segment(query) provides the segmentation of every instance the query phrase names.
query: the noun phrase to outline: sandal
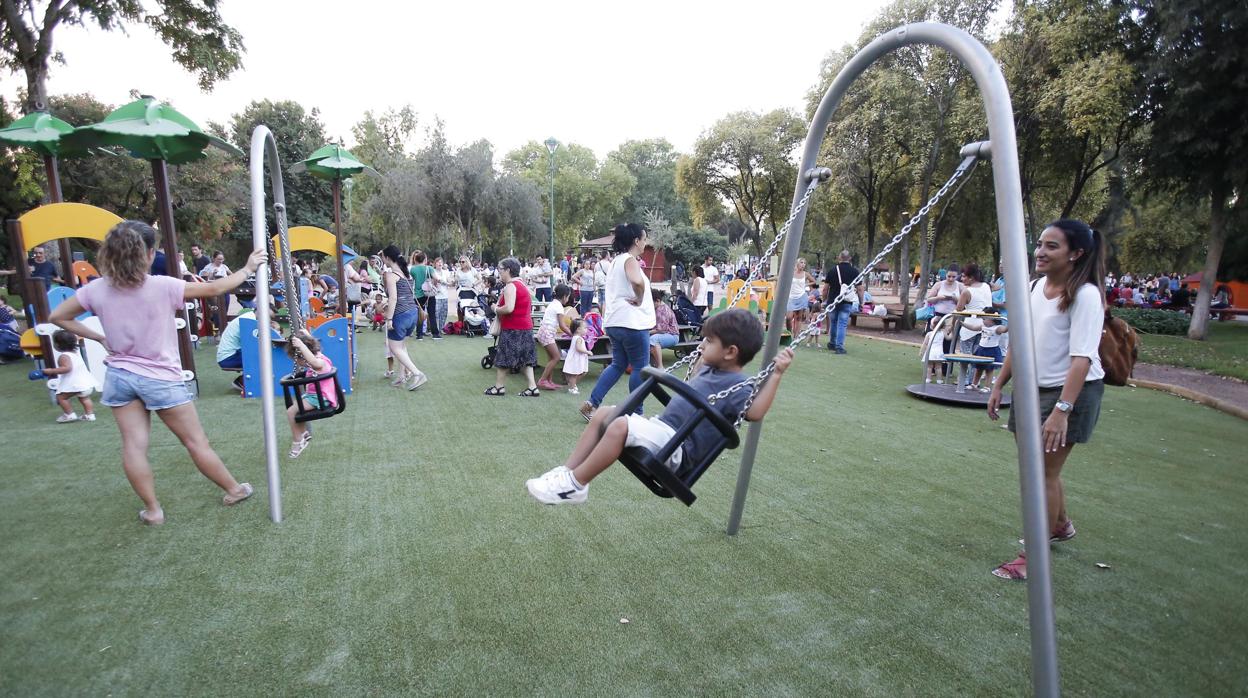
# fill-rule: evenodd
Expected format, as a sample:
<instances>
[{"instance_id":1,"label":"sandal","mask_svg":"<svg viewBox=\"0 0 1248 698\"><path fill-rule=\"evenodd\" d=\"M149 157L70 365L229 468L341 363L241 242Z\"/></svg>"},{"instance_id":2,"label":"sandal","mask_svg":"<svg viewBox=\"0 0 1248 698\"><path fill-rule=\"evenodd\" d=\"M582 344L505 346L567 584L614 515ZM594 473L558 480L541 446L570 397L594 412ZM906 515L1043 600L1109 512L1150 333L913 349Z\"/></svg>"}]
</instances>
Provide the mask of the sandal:
<instances>
[{"instance_id":1,"label":"sandal","mask_svg":"<svg viewBox=\"0 0 1248 698\"><path fill-rule=\"evenodd\" d=\"M232 494L228 494L223 497L223 504L227 506L232 506L251 497L254 492L252 485L248 483L239 483L243 493L236 495Z\"/></svg>"},{"instance_id":2,"label":"sandal","mask_svg":"<svg viewBox=\"0 0 1248 698\"><path fill-rule=\"evenodd\" d=\"M484 391L484 395L489 396L505 396L506 392L505 387L492 386Z\"/></svg>"},{"instance_id":3,"label":"sandal","mask_svg":"<svg viewBox=\"0 0 1248 698\"><path fill-rule=\"evenodd\" d=\"M1012 580L1026 580L1026 557L1024 552L1019 555L1015 560L1005 563L992 570L993 575L1003 579Z\"/></svg>"},{"instance_id":4,"label":"sandal","mask_svg":"<svg viewBox=\"0 0 1248 698\"><path fill-rule=\"evenodd\" d=\"M292 445L288 455L292 459L297 458L307 447L310 443L312 436L311 431L305 431L304 435L298 441L292 441Z\"/></svg>"},{"instance_id":5,"label":"sandal","mask_svg":"<svg viewBox=\"0 0 1248 698\"><path fill-rule=\"evenodd\" d=\"M541 393L539 389L535 387L531 388L528 388L520 392L518 395L522 397L540 397Z\"/></svg>"}]
</instances>

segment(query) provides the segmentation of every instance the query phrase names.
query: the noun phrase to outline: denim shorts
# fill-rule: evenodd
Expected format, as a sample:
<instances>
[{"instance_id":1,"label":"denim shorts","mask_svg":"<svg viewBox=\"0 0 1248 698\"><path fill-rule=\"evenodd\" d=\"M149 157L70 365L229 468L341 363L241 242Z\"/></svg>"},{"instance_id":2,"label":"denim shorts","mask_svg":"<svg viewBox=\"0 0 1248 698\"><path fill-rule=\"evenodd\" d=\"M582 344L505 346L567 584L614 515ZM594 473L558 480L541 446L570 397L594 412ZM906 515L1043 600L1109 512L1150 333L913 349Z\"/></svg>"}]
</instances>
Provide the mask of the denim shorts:
<instances>
[{"instance_id":1,"label":"denim shorts","mask_svg":"<svg viewBox=\"0 0 1248 698\"><path fill-rule=\"evenodd\" d=\"M418 307L394 316L391 329L387 333L387 338L394 341L402 341L412 334L418 321L420 311Z\"/></svg>"},{"instance_id":2,"label":"denim shorts","mask_svg":"<svg viewBox=\"0 0 1248 698\"><path fill-rule=\"evenodd\" d=\"M172 408L191 402L193 398L185 382L159 380L110 366L107 370L101 400L102 404L109 407L122 407L136 400L140 400L148 411L157 411Z\"/></svg>"}]
</instances>

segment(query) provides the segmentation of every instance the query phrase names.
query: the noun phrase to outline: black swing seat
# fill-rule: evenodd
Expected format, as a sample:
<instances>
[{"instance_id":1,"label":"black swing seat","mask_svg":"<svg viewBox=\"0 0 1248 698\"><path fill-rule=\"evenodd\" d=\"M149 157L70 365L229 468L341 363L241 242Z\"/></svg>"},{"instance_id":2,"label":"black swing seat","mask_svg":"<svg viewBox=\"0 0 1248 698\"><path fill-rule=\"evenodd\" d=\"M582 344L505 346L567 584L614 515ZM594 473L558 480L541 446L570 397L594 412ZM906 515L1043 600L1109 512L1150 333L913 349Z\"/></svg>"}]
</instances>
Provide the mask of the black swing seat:
<instances>
[{"instance_id":1,"label":"black swing seat","mask_svg":"<svg viewBox=\"0 0 1248 698\"><path fill-rule=\"evenodd\" d=\"M739 436L733 423L711 404L706 396L699 393L677 377L652 367L647 367L642 370L646 380L616 409L611 418L603 423L604 427L617 417L635 412L649 395L653 395L665 406L671 401L670 389L697 407L696 415L677 428L671 440L656 452L640 447L626 448L618 460L652 492L661 497L676 498L688 507L697 499L691 488L725 449L735 449L739 444ZM673 471L665 464L671 455L704 420L708 420L722 435L699 461L694 462L684 459L678 470Z\"/></svg>"},{"instance_id":2,"label":"black swing seat","mask_svg":"<svg viewBox=\"0 0 1248 698\"><path fill-rule=\"evenodd\" d=\"M280 382L283 388L283 398L287 408L297 404L298 410L295 419L297 424L330 417L344 411L346 407L346 397L337 377L337 371L335 369L325 374L315 374L307 370L294 372L283 377ZM312 385L310 393L319 397L321 403L326 403L318 382L332 378L337 404L315 409L309 407L300 397L300 388L306 385Z\"/></svg>"}]
</instances>

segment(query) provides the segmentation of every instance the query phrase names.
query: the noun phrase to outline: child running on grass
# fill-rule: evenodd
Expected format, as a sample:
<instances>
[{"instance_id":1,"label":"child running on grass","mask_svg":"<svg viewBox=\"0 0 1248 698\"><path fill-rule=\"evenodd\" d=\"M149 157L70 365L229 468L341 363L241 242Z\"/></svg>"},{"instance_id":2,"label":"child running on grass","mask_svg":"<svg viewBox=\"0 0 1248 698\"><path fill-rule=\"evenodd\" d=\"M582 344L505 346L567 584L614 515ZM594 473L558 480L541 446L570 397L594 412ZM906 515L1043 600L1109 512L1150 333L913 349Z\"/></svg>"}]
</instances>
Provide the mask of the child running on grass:
<instances>
[{"instance_id":1,"label":"child running on grass","mask_svg":"<svg viewBox=\"0 0 1248 698\"><path fill-rule=\"evenodd\" d=\"M687 421L698 408L675 394L662 414L649 418L635 414L614 417L614 408L597 410L564 464L526 482L527 491L538 501L549 504L582 503L586 501L589 483L616 461L625 448L640 446L656 452L674 436L676 427ZM689 383L698 393L709 395L745 381L747 377L741 371L763 346L762 324L747 310L731 309L713 315L703 326L701 372ZM774 372L761 387L746 416L751 421L761 420L771 406L783 374L791 364L794 352L787 347L776 356ZM703 421L665 464L675 470L687 459L697 462L720 433L709 421ZM714 407L730 419L736 419L750 392L743 388L716 402Z\"/></svg>"},{"instance_id":2,"label":"child running on grass","mask_svg":"<svg viewBox=\"0 0 1248 698\"><path fill-rule=\"evenodd\" d=\"M78 351L78 337L68 330L58 330L52 334L52 343L57 355L55 367L42 369L46 376L59 376L56 391L56 401L64 413L56 418L56 423L67 423L81 420L93 423L96 419L90 395L100 387L94 377L90 372ZM71 402L76 396L83 407L84 415L80 418L75 412Z\"/></svg>"},{"instance_id":3,"label":"child running on grass","mask_svg":"<svg viewBox=\"0 0 1248 698\"><path fill-rule=\"evenodd\" d=\"M305 331L290 336L286 349L287 355L298 365L304 366L315 375L324 375L333 371L333 365L329 358L322 354L320 341ZM307 409L318 410L330 406L337 407L338 401L333 379L327 378L305 386L301 399ZM293 404L286 410L292 437L292 445L288 455L293 459L298 457L308 446L313 434L307 424L295 422L300 409L299 404Z\"/></svg>"},{"instance_id":4,"label":"child running on grass","mask_svg":"<svg viewBox=\"0 0 1248 698\"><path fill-rule=\"evenodd\" d=\"M563 370L570 394L579 394L578 382L580 378L588 372L588 358L591 354L586 344L586 335L589 327L580 318L571 321L570 328L572 337L564 363Z\"/></svg>"},{"instance_id":5,"label":"child running on grass","mask_svg":"<svg viewBox=\"0 0 1248 698\"><path fill-rule=\"evenodd\" d=\"M246 499L254 493L251 484L237 482L208 442L182 373L174 317L187 300L218 297L235 289L268 258L264 249L253 250L244 267L227 276L208 283L187 282L177 277L147 275L156 253L156 234L152 227L140 221L126 220L114 226L108 233L97 257L103 277L92 281L57 306L49 318L53 323L82 337L103 343L109 354L101 403L112 408L121 436L121 457L126 476L145 506L139 513L140 522L156 526L166 519L155 493L153 473L147 456L151 427L150 413L154 411L183 444L199 471L224 490L223 505L233 505ZM101 319L103 334L73 319L89 310Z\"/></svg>"}]
</instances>

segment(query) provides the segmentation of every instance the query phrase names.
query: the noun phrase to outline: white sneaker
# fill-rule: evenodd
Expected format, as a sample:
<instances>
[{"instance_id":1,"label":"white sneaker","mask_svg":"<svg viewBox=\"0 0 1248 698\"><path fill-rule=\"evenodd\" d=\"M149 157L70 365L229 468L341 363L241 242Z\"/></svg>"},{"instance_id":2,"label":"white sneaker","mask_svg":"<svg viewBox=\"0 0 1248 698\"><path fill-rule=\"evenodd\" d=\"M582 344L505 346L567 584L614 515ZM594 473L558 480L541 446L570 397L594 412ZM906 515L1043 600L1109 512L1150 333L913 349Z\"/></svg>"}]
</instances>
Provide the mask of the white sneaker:
<instances>
[{"instance_id":1,"label":"white sneaker","mask_svg":"<svg viewBox=\"0 0 1248 698\"><path fill-rule=\"evenodd\" d=\"M79 417L76 413L64 413L55 419L56 423L68 423L78 421Z\"/></svg>"},{"instance_id":2,"label":"white sneaker","mask_svg":"<svg viewBox=\"0 0 1248 698\"><path fill-rule=\"evenodd\" d=\"M568 388L567 392L574 395L579 395L580 393L579 388L575 387L572 387Z\"/></svg>"},{"instance_id":3,"label":"white sneaker","mask_svg":"<svg viewBox=\"0 0 1248 698\"><path fill-rule=\"evenodd\" d=\"M573 483L571 471L561 465L538 477L526 481L526 487L531 495L540 502L547 504L582 503L587 502L588 486L578 487Z\"/></svg>"},{"instance_id":4,"label":"white sneaker","mask_svg":"<svg viewBox=\"0 0 1248 698\"><path fill-rule=\"evenodd\" d=\"M82 420L89 422L96 422L96 414L86 414L81 417Z\"/></svg>"}]
</instances>

